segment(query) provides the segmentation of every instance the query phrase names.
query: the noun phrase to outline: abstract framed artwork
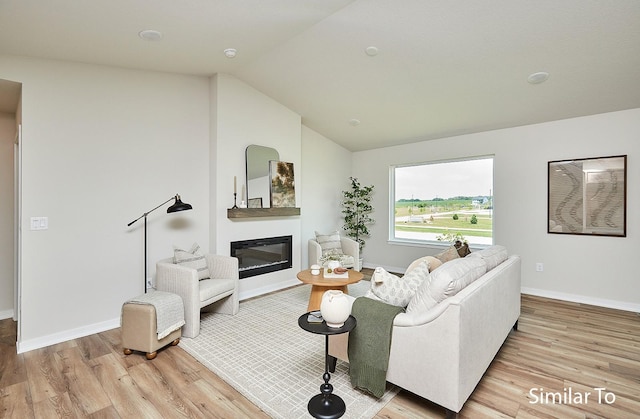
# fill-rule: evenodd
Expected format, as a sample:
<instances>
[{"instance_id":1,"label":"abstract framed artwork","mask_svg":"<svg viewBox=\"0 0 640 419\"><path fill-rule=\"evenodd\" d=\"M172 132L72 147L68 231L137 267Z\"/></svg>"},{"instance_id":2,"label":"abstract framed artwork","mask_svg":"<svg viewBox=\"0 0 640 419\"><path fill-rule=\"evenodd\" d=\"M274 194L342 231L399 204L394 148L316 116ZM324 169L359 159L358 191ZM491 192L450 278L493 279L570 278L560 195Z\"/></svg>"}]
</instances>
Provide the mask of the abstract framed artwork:
<instances>
[{"instance_id":1,"label":"abstract framed artwork","mask_svg":"<svg viewBox=\"0 0 640 419\"><path fill-rule=\"evenodd\" d=\"M552 161L548 162L548 233L559 234L590 235L626 237L627 159L627 155Z\"/></svg>"},{"instance_id":2,"label":"abstract framed artwork","mask_svg":"<svg viewBox=\"0 0 640 419\"><path fill-rule=\"evenodd\" d=\"M271 207L295 207L295 195L294 172L294 168L293 163L273 160L269 162L269 175L271 180L270 197L270 203Z\"/></svg>"}]
</instances>

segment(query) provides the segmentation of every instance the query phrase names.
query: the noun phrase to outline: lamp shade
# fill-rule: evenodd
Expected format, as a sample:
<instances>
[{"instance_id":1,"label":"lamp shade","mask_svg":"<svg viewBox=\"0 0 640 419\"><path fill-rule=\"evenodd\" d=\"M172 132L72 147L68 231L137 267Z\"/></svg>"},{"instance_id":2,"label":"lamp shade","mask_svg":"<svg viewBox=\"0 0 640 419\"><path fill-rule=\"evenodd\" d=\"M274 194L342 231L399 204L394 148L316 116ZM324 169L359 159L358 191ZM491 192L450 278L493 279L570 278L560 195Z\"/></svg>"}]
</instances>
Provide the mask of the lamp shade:
<instances>
[{"instance_id":1,"label":"lamp shade","mask_svg":"<svg viewBox=\"0 0 640 419\"><path fill-rule=\"evenodd\" d=\"M180 211L189 210L193 208L190 204L182 202L179 195L176 195L174 199L175 199L175 203L168 208L167 209L167 213L179 212Z\"/></svg>"}]
</instances>

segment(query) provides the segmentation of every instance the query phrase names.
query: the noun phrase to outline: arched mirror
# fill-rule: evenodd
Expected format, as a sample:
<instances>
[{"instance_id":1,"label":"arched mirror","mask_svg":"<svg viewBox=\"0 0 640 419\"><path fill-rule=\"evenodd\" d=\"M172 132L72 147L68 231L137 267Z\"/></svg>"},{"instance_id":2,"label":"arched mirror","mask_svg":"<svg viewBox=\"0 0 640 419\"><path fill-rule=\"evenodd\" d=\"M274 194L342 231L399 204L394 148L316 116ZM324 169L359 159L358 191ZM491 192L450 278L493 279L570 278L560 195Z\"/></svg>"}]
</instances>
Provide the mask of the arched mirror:
<instances>
[{"instance_id":1,"label":"arched mirror","mask_svg":"<svg viewBox=\"0 0 640 419\"><path fill-rule=\"evenodd\" d=\"M273 148L256 145L251 145L246 148L246 154L247 204L249 208L266 208L270 207L270 192L269 161L272 160L278 161L280 160L278 151Z\"/></svg>"}]
</instances>

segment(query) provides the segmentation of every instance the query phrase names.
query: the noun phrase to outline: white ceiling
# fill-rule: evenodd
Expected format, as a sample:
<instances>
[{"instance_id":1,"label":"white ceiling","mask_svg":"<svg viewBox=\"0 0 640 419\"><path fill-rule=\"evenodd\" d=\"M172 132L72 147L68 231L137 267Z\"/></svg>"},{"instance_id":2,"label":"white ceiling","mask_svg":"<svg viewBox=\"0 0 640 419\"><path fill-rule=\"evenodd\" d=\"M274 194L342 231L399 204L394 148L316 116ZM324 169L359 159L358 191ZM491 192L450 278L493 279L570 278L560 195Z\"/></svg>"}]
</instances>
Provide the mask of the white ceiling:
<instances>
[{"instance_id":1,"label":"white ceiling","mask_svg":"<svg viewBox=\"0 0 640 419\"><path fill-rule=\"evenodd\" d=\"M640 0L486 0L475 2L408 0L27 0L0 0L0 54L22 55L131 68L198 75L231 74L300 114L305 125L353 151L482 131L640 107ZM528 84L527 75L540 71L550 72L549 80L541 85ZM161 41L145 41L137 36L144 29L158 30L164 35ZM222 50L234 47L238 52L235 59L226 59ZM380 52L374 58L364 53L367 47L376 46ZM349 123L352 118L361 121L356 127Z\"/></svg>"}]
</instances>

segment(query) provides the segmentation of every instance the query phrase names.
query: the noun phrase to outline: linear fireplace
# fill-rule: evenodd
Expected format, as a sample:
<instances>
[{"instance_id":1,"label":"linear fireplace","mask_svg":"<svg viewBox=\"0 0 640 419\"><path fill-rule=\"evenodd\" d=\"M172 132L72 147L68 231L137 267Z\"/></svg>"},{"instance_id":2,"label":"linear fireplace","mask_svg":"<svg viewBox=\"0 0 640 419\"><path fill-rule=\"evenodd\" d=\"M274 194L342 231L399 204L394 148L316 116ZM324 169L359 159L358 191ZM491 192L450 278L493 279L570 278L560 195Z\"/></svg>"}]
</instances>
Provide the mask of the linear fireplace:
<instances>
[{"instance_id":1,"label":"linear fireplace","mask_svg":"<svg viewBox=\"0 0 640 419\"><path fill-rule=\"evenodd\" d=\"M239 264L239 278L244 278L264 274L270 272L287 269L292 267L292 236L281 236L279 237L274 237L231 242L231 256L238 258Z\"/></svg>"}]
</instances>

